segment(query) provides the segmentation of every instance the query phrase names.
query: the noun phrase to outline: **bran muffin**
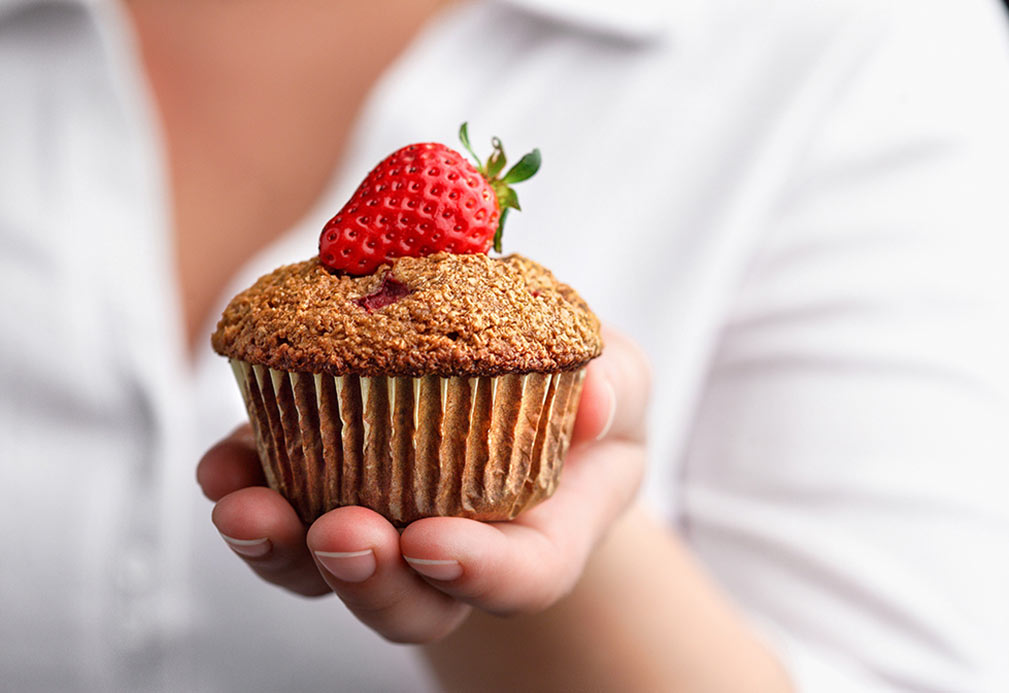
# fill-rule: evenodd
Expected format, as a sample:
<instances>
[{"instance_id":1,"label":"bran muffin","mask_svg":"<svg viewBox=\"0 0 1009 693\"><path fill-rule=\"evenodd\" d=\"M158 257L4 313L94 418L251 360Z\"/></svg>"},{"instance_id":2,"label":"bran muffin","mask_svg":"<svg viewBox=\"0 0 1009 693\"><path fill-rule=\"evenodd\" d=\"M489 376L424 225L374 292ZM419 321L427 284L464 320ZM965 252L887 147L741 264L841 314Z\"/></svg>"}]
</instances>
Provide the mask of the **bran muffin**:
<instances>
[{"instance_id":1,"label":"bran muffin","mask_svg":"<svg viewBox=\"0 0 1009 693\"><path fill-rule=\"evenodd\" d=\"M570 438L586 364L602 352L598 320L578 294L537 263L517 255L494 259L485 255L440 252L423 257L398 257L364 277L331 271L316 258L277 269L231 300L211 340L215 351L230 359L247 407L268 482L291 502L306 523L338 505L361 505L374 509L399 527L422 517L450 515L483 520L507 520L548 497L555 489Z\"/></svg>"}]
</instances>

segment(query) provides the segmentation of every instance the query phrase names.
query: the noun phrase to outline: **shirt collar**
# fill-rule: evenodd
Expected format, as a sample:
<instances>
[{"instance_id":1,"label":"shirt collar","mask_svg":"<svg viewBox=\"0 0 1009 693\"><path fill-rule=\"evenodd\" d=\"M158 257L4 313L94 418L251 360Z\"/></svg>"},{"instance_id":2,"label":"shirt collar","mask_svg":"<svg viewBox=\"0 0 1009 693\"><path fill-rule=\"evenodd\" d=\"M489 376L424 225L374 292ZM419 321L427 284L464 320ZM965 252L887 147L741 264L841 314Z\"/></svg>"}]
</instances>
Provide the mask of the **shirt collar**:
<instances>
[{"instance_id":1,"label":"shirt collar","mask_svg":"<svg viewBox=\"0 0 1009 693\"><path fill-rule=\"evenodd\" d=\"M0 21L20 11L48 6L55 7L74 7L74 6L87 8L99 4L103 0L0 0Z\"/></svg>"},{"instance_id":2,"label":"shirt collar","mask_svg":"<svg viewBox=\"0 0 1009 693\"><path fill-rule=\"evenodd\" d=\"M693 10L697 0L495 0L500 4L508 5L536 16L594 33L634 42L648 42L662 38L673 31L676 18Z\"/></svg>"},{"instance_id":3,"label":"shirt collar","mask_svg":"<svg viewBox=\"0 0 1009 693\"><path fill-rule=\"evenodd\" d=\"M672 28L674 16L685 11L698 0L493 0L500 4L509 5L536 16L580 28L591 32L605 34L631 41L647 41L657 39L665 34ZM92 6L101 4L104 0L0 0L0 20L19 10L48 5L65 6Z\"/></svg>"}]
</instances>

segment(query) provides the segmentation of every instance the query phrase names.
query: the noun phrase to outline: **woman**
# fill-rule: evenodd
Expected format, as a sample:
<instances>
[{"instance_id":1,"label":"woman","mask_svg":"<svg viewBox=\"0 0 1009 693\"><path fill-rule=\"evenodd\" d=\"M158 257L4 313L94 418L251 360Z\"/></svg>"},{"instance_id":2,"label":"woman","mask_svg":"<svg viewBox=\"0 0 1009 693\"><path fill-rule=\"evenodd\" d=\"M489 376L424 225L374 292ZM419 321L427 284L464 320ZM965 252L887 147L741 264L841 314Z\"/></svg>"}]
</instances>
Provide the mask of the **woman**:
<instances>
[{"instance_id":1,"label":"woman","mask_svg":"<svg viewBox=\"0 0 1009 693\"><path fill-rule=\"evenodd\" d=\"M5 458L15 460L2 507L13 558L4 562L3 678L20 689L274 690L282 686L360 690L474 689L737 690L1004 690L1008 566L1003 502L1007 400L1005 244L1009 51L997 3L972 0L953 9L885 3L778 4L505 2L179 3L139 0L130 3L16 2L0 6L0 63L5 73L1 226L4 295L16 297L2 337ZM291 599L238 573L199 514L190 464L242 414L226 366L208 353L205 339L226 297L268 268L312 255L319 228L379 158L409 141L449 139L462 119L481 137L544 150L544 169L523 193L524 212L510 220L504 247L535 257L582 291L596 311L645 346L651 373L628 339L613 333L589 380L564 481L556 496L511 526L428 519L399 534L366 510L341 508L304 531L278 497L260 487L242 429L203 457L198 473L219 530L260 576L300 594L337 593L347 605ZM409 651L381 641L419 642L438 679L430 682ZM647 450L651 464L645 502L632 500ZM644 401L653 392L648 436ZM643 508L659 504L666 521Z\"/></svg>"}]
</instances>

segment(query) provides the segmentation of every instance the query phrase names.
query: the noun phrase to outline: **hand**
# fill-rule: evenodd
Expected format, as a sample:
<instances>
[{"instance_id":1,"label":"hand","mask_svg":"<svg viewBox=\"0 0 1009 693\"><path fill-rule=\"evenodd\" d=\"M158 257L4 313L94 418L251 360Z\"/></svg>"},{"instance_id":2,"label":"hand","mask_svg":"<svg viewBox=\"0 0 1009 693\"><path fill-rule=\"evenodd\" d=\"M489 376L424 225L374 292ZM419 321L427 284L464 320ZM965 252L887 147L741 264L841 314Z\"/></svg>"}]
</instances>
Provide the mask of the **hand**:
<instances>
[{"instance_id":1,"label":"hand","mask_svg":"<svg viewBox=\"0 0 1009 693\"><path fill-rule=\"evenodd\" d=\"M570 448L560 483L554 496L510 522L485 523L459 518L428 518L412 523L401 533L376 512L360 507L337 508L320 518L306 531L292 507L277 493L265 487L249 427L244 426L209 451L200 462L197 475L205 495L217 502L212 520L231 547L263 579L305 596L335 592L359 620L393 642L423 643L439 639L454 630L474 607L496 614L533 613L549 607L574 587L595 545L633 500L644 469L644 423L650 376L642 354L629 339L607 329L605 353L589 365Z\"/></svg>"}]
</instances>

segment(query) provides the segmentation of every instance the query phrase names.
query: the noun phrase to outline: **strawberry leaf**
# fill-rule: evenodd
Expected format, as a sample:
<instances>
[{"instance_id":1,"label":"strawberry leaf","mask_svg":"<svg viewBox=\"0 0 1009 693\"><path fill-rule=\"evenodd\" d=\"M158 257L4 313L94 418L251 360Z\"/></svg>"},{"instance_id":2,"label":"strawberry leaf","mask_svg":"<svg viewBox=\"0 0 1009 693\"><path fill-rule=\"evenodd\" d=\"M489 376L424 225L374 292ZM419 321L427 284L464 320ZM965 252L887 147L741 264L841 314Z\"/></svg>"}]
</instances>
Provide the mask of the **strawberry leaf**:
<instances>
[{"instance_id":1,"label":"strawberry leaf","mask_svg":"<svg viewBox=\"0 0 1009 693\"><path fill-rule=\"evenodd\" d=\"M501 209L512 208L521 211L521 209L516 192L511 188L503 185L500 190L496 190L498 197L499 205Z\"/></svg>"},{"instance_id":2,"label":"strawberry leaf","mask_svg":"<svg viewBox=\"0 0 1009 693\"><path fill-rule=\"evenodd\" d=\"M479 169L483 172L483 165L480 159L474 151L471 146L468 134L468 122L464 122L460 127L459 134L459 138L467 151L473 158L476 162Z\"/></svg>"},{"instance_id":3,"label":"strawberry leaf","mask_svg":"<svg viewBox=\"0 0 1009 693\"><path fill-rule=\"evenodd\" d=\"M531 152L523 156L505 175L501 180L508 185L526 180L531 177L539 170L542 160L538 147Z\"/></svg>"},{"instance_id":4,"label":"strawberry leaf","mask_svg":"<svg viewBox=\"0 0 1009 693\"><path fill-rule=\"evenodd\" d=\"M504 168L506 164L506 156L500 140L495 136L492 140L493 149L492 153L488 159L485 174L488 180L493 181Z\"/></svg>"}]
</instances>

